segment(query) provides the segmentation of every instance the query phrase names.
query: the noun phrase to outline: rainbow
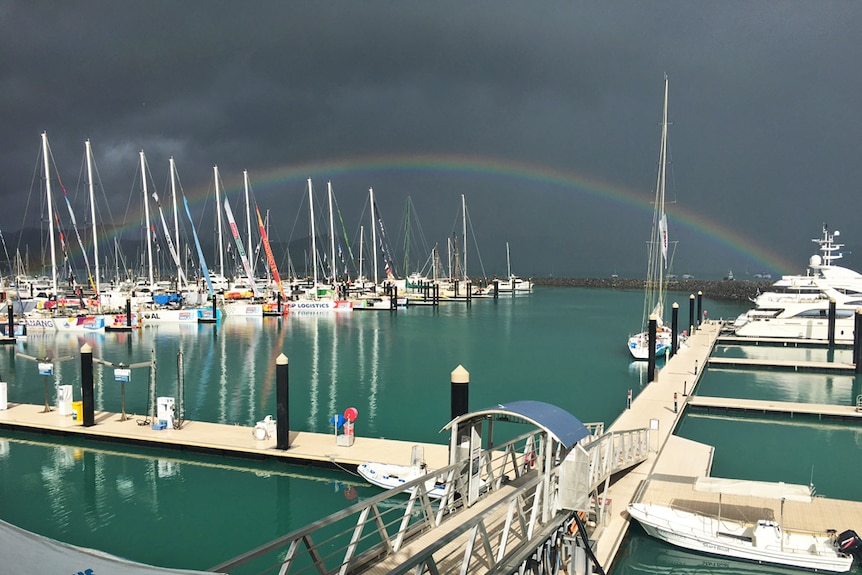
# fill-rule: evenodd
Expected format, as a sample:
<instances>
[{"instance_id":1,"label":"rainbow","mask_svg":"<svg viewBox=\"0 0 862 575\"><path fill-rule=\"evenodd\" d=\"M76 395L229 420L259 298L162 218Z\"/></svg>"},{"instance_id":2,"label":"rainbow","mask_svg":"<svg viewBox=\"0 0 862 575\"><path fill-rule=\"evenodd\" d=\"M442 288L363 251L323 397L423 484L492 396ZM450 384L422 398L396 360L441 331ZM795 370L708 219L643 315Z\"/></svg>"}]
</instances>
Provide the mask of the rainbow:
<instances>
[{"instance_id":1,"label":"rainbow","mask_svg":"<svg viewBox=\"0 0 862 575\"><path fill-rule=\"evenodd\" d=\"M652 198L615 184L582 174L564 171L548 166L492 157L439 154L394 154L357 156L322 161L314 161L253 171L251 175L258 199L269 194L283 193L286 186L301 188L308 177L334 180L341 176L362 176L373 183L376 178L400 173L469 176L489 180L522 181L526 184L541 183L571 193L583 194L652 214ZM735 230L731 230L719 222L709 219L705 214L693 212L678 203L667 214L673 227L680 227L758 263L766 270L774 270L780 273L793 273L799 266L775 252L761 246ZM202 203L213 188L199 186L185 192L192 205ZM143 218L143 213L129 216L133 223L127 225L126 229L139 226ZM227 186L224 193L235 194L242 189L238 186Z\"/></svg>"}]
</instances>

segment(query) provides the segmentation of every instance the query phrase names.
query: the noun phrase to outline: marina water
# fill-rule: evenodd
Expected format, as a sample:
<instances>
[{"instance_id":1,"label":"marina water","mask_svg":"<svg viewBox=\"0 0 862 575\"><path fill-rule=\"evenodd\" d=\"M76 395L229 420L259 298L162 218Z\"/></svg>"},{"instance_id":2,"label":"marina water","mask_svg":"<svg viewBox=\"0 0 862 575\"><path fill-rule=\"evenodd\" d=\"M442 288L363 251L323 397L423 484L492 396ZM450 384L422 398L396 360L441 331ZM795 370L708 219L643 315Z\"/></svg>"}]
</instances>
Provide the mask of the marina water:
<instances>
[{"instance_id":1,"label":"marina water","mask_svg":"<svg viewBox=\"0 0 862 575\"><path fill-rule=\"evenodd\" d=\"M283 352L289 359L290 429L332 434L330 418L351 406L359 410L356 435L444 444L449 437L439 432L450 418L450 372L461 364L470 372L469 402L471 410L520 399L544 400L567 410L583 421L611 423L625 407L627 391L646 386L644 365L632 363L624 343L629 334L640 329L642 292L545 287L528 296L383 312L292 314L286 318L228 319L217 325L148 327L134 332L80 335L31 333L26 342L0 350L0 378L8 382L10 402L42 405L47 385L53 403L55 385L72 384L79 398L79 348L86 342L94 348L93 357L114 364L145 363L155 357L155 394L151 393L151 370L137 367L125 387L125 410L135 424L148 422L152 395L179 398L184 419L248 426L275 412L275 358ZM0 519L56 539L161 566L205 569L378 492L349 472L139 448L35 434L4 432L0 438ZM686 417L678 434L716 446L713 475L808 484L812 479L819 493L836 498L861 499L857 478L862 474L862 461L857 455L862 439L859 426L802 417L738 417L695 414ZM698 391L703 394L849 405L861 391L855 376L709 368ZM763 567L686 553L652 540L634 525L613 568L615 574L671 571L760 573ZM119 413L122 408L122 385L114 380L112 366L95 365L96 409ZM748 306L706 299L703 306L710 318L733 317ZM719 346L715 354L822 353L810 350ZM55 360L53 377L40 376L36 364L14 353ZM680 305L680 324L688 321L688 294L670 294Z\"/></svg>"}]
</instances>

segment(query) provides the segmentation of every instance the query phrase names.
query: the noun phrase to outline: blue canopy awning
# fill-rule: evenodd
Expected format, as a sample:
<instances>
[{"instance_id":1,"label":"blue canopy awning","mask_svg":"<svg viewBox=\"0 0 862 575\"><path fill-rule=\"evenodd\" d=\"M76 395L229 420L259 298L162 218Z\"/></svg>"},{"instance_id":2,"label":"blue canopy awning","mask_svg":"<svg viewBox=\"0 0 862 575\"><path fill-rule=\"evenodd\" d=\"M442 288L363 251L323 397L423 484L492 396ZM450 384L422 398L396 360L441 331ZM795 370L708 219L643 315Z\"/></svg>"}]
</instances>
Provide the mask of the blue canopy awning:
<instances>
[{"instance_id":1,"label":"blue canopy awning","mask_svg":"<svg viewBox=\"0 0 862 575\"><path fill-rule=\"evenodd\" d=\"M482 419L490 416L497 420L507 417L516 417L524 420L544 430L568 449L572 447L580 440L590 435L589 431L581 421L566 411L554 405L537 401L526 400L507 403L468 413L458 417L449 422L442 430L450 430L455 426L477 419Z\"/></svg>"}]
</instances>

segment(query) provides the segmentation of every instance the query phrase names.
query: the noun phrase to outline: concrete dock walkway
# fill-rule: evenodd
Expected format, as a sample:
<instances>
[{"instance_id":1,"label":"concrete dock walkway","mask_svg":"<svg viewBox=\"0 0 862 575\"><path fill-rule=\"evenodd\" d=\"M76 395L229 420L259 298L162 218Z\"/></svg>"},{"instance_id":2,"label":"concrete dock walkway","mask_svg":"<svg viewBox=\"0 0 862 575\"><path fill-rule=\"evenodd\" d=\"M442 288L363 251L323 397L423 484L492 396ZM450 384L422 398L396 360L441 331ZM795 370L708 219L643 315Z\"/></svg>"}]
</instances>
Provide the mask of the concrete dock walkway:
<instances>
[{"instance_id":1,"label":"concrete dock walkway","mask_svg":"<svg viewBox=\"0 0 862 575\"><path fill-rule=\"evenodd\" d=\"M290 445L287 450L277 449L275 436L260 440L256 439L253 427L184 420L181 429L152 429L145 416L130 415L124 421L121 414L102 411L94 412L95 426L85 427L68 415L60 415L57 409L44 413L44 405L10 403L6 410L0 410L0 428L56 435L74 436L110 442L256 459L275 459L294 464L330 468L345 468L352 472L362 462L371 461L410 465L413 445L422 445L426 462L431 469L446 467L448 463L448 445L363 437L356 434L352 447L337 445L335 434L289 431Z\"/></svg>"}]
</instances>

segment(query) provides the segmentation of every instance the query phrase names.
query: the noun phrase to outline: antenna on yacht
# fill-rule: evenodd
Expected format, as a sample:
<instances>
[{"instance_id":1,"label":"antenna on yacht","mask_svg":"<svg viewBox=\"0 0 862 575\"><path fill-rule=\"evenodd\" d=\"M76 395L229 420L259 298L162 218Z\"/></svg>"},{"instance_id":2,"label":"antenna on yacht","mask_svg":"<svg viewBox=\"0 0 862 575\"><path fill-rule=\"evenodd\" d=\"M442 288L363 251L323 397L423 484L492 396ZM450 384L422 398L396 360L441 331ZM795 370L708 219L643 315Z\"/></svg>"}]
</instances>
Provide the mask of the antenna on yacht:
<instances>
[{"instance_id":1,"label":"antenna on yacht","mask_svg":"<svg viewBox=\"0 0 862 575\"><path fill-rule=\"evenodd\" d=\"M812 463L809 487L811 497L814 497L816 494L816 489L813 482L814 466Z\"/></svg>"}]
</instances>

